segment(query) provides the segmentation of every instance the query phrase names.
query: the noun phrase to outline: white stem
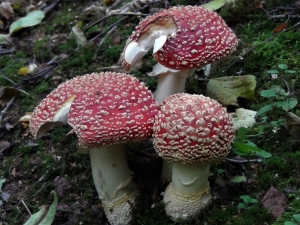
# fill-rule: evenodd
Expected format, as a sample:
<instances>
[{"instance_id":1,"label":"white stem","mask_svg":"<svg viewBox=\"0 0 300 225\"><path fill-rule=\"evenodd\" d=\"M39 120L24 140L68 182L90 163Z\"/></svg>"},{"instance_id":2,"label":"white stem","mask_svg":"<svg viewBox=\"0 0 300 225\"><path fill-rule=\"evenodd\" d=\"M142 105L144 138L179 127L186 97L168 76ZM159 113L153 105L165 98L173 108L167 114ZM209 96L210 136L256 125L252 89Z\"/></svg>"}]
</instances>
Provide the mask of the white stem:
<instances>
[{"instance_id":1,"label":"white stem","mask_svg":"<svg viewBox=\"0 0 300 225\"><path fill-rule=\"evenodd\" d=\"M107 218L112 225L128 225L132 219L132 208L130 202L134 205L134 199L137 193L135 184L132 179L133 172L129 169L126 161L124 149L122 145L113 145L109 146L105 146L98 148L89 148L93 178L100 199L101 199Z\"/></svg>"},{"instance_id":2,"label":"white stem","mask_svg":"<svg viewBox=\"0 0 300 225\"><path fill-rule=\"evenodd\" d=\"M183 71L179 71L175 72L169 71L163 74L159 75L158 81L157 88L154 95L158 103L160 103L165 100L165 99L171 95L179 93L183 93L185 89L185 85L187 76L189 70L181 70Z\"/></svg>"},{"instance_id":3,"label":"white stem","mask_svg":"<svg viewBox=\"0 0 300 225\"><path fill-rule=\"evenodd\" d=\"M201 211L209 202L211 198L209 191L209 185L208 181L209 171L209 164L184 164L177 162L173 162L172 167L172 181L167 188L165 192L164 199L165 204L166 202L165 210L168 217L174 221L179 219L184 220L191 220L198 216Z\"/></svg>"}]
</instances>

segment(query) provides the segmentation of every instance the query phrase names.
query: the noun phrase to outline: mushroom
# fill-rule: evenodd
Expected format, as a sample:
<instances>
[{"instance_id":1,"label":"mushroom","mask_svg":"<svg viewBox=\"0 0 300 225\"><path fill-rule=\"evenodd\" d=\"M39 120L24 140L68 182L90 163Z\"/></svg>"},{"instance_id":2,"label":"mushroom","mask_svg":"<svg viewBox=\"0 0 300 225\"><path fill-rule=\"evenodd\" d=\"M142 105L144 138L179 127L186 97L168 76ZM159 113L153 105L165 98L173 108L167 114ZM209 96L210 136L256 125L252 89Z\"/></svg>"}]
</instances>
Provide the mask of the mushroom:
<instances>
[{"instance_id":1,"label":"mushroom","mask_svg":"<svg viewBox=\"0 0 300 225\"><path fill-rule=\"evenodd\" d=\"M141 59L153 46L153 57L157 60L158 64L154 66L153 71L150 75L160 75L156 94L156 98L159 103L172 94L184 92L185 78L192 72L191 69L200 67L206 65L226 56L236 49L238 42L237 37L218 14L208 9L197 6L177 6L162 11L147 17L143 20L139 24L128 40L121 56L121 61L124 69L128 70L141 60ZM173 93L168 90L173 88ZM164 95L160 92L168 92ZM165 82L172 83L167 85Z\"/></svg>"},{"instance_id":2,"label":"mushroom","mask_svg":"<svg viewBox=\"0 0 300 225\"><path fill-rule=\"evenodd\" d=\"M172 94L181 93L185 92L185 86L186 78L193 74L196 68L205 66L228 55L236 49L238 43L238 39L234 33L217 13L205 8L197 6L177 6L162 11L147 17L143 20L139 24L128 40L121 56L121 61L124 69L128 70L140 61L145 54L153 47L153 55L158 63L153 67L153 71L148 74L152 76L159 75L158 80L157 88L154 95L159 104ZM162 175L162 180L169 180L170 167L164 163Z\"/></svg>"},{"instance_id":3,"label":"mushroom","mask_svg":"<svg viewBox=\"0 0 300 225\"><path fill-rule=\"evenodd\" d=\"M164 159L172 162L172 181L167 187L164 195L165 211L169 218L175 221L179 219L186 220L193 220L211 200L210 189L208 180L210 164L218 161L225 157L230 151L232 142L234 137L234 132L231 117L223 106L216 101L208 97L201 95L193 95L182 93L169 96L161 105L161 109L155 118L153 133L153 139L154 147L158 155Z\"/></svg>"},{"instance_id":4,"label":"mushroom","mask_svg":"<svg viewBox=\"0 0 300 225\"><path fill-rule=\"evenodd\" d=\"M77 77L62 84L48 95L37 107L33 113L30 125L31 131L36 138L42 136L50 125L60 125L68 122L74 130L79 140L80 147L88 149L90 155L92 171L94 182L109 222L113 225L126 225L130 223L132 219L132 205L137 194L136 185L132 179L133 173L129 168L126 161L124 149L122 143L150 138L152 134L152 128L154 121L154 116L157 114L158 106L151 92L141 83L135 78L126 74L111 72L94 73Z\"/></svg>"}]
</instances>

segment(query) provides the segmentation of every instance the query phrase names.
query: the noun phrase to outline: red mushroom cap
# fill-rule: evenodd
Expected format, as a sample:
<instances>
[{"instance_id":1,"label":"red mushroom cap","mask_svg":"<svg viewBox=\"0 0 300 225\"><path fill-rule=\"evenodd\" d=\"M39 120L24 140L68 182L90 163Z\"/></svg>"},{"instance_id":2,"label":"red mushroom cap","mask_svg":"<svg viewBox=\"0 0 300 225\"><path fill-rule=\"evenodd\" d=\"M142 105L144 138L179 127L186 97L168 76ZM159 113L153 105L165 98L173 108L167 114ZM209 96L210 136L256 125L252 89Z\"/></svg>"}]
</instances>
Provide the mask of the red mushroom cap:
<instances>
[{"instance_id":1,"label":"red mushroom cap","mask_svg":"<svg viewBox=\"0 0 300 225\"><path fill-rule=\"evenodd\" d=\"M80 143L86 146L101 146L122 143L130 141L139 140L151 137L154 120L159 108L152 94L143 83L141 83L135 78L126 74L107 72L98 77L98 74L93 74L87 77L92 85L83 90L76 96L72 103L68 117L68 122L73 128L79 139Z\"/></svg>"},{"instance_id":2,"label":"red mushroom cap","mask_svg":"<svg viewBox=\"0 0 300 225\"><path fill-rule=\"evenodd\" d=\"M168 68L180 70L199 67L208 64L225 56L234 51L238 43L237 37L218 14L208 9L197 6L180 6L167 9L145 18L136 28L132 35L127 42L122 55L122 64L125 69L129 70L131 65L126 62L124 58L126 49L129 44L134 41L137 42L145 33L149 34L152 29L156 30L160 25L162 30L163 29L170 26L175 23L177 27L175 33L169 34L165 43L154 55L155 59L161 64Z\"/></svg>"},{"instance_id":3,"label":"red mushroom cap","mask_svg":"<svg viewBox=\"0 0 300 225\"><path fill-rule=\"evenodd\" d=\"M58 111L62 108L64 104L71 102L77 93L84 89L89 84L87 79L86 81L82 76L78 76L61 84L48 95L44 98L36 108L33 113L31 117L30 124L30 130L32 134L35 138L40 138L44 134L46 130L50 129L53 125L62 125L66 123L66 122L55 121L55 117Z\"/></svg>"},{"instance_id":4,"label":"red mushroom cap","mask_svg":"<svg viewBox=\"0 0 300 225\"><path fill-rule=\"evenodd\" d=\"M158 154L163 158L167 160L188 163L204 162L208 163L218 161L227 155L230 151L231 147L231 143L234 137L234 132L231 117L223 106L216 101L208 97L201 95L193 95L183 93L170 96L161 104L161 109L155 118L154 129L153 127L154 146Z\"/></svg>"}]
</instances>

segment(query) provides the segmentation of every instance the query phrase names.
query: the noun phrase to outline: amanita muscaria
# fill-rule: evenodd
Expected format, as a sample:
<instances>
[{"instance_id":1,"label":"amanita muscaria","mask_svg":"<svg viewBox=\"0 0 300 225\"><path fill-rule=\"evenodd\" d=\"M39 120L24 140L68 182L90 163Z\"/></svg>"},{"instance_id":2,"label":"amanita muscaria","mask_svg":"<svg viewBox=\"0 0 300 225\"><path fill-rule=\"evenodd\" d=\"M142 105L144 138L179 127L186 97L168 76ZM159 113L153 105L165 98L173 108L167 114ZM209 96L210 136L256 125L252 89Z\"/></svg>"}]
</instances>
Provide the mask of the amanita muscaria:
<instances>
[{"instance_id":1,"label":"amanita muscaria","mask_svg":"<svg viewBox=\"0 0 300 225\"><path fill-rule=\"evenodd\" d=\"M209 184L208 180L210 164L218 161L225 157L230 151L234 135L232 120L226 109L216 101L208 97L201 95L193 95L182 93L169 96L161 105L161 109L156 116L153 131L153 141L156 152L165 160L172 162L172 181L166 189L164 196L165 208L168 217L175 221L179 219L188 220L194 219L209 202L211 198Z\"/></svg>"},{"instance_id":2,"label":"amanita muscaria","mask_svg":"<svg viewBox=\"0 0 300 225\"><path fill-rule=\"evenodd\" d=\"M94 182L109 222L113 225L126 225L130 223L132 219L132 210L137 192L135 185L132 179L133 173L128 167L122 143L150 138L152 134L152 128L154 121L154 116L157 114L158 106L151 92L141 83L135 78L126 74L111 72L95 73L87 75L79 76L67 81L60 85L47 96L36 108L33 113L30 124L30 128L34 137L38 138L44 135L47 130L53 126L57 125L70 124L77 135L79 142L81 148L86 148L90 155L92 171Z\"/></svg>"},{"instance_id":3,"label":"amanita muscaria","mask_svg":"<svg viewBox=\"0 0 300 225\"><path fill-rule=\"evenodd\" d=\"M144 55L153 47L153 55L158 63L154 68L153 75L160 75L158 82L158 86L155 95L159 103L172 94L180 93L184 92L185 79L189 73L191 69L201 67L220 59L228 55L236 49L238 43L238 39L232 30L218 14L208 9L197 6L177 6L159 12L147 17L139 23L128 40L122 54L121 59L124 69L128 70L141 60Z\"/></svg>"},{"instance_id":4,"label":"amanita muscaria","mask_svg":"<svg viewBox=\"0 0 300 225\"><path fill-rule=\"evenodd\" d=\"M208 9L198 6L176 6L151 15L142 20L130 36L122 53L121 59L124 69L128 70L141 60L146 53L152 48L154 57L158 63L153 67L153 71L148 74L152 76L159 75L157 88L154 94L159 104L172 94L181 93L185 92L185 86L186 78L193 74L196 68L202 67L220 59L228 55L234 51L238 44L238 39L232 30L218 14ZM168 164L164 163L162 175L162 180L170 180L170 168Z\"/></svg>"}]
</instances>

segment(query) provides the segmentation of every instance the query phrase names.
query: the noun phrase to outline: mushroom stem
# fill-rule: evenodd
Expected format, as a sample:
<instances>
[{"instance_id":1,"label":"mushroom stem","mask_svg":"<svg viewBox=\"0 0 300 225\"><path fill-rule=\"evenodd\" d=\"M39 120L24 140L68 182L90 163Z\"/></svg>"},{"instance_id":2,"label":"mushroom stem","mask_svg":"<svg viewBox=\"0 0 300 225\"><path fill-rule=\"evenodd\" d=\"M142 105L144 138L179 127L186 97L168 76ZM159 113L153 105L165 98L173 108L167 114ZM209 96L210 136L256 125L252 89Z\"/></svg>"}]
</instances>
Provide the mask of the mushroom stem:
<instances>
[{"instance_id":1,"label":"mushroom stem","mask_svg":"<svg viewBox=\"0 0 300 225\"><path fill-rule=\"evenodd\" d=\"M159 74L157 88L154 94L156 101L159 103L163 102L166 98L174 94L181 93L185 92L185 88L186 78L193 74L195 70L194 68L190 69L180 70L176 70L170 69L158 63L153 68L153 72L149 74L151 75L155 75ZM165 162L164 160L161 176L161 180L164 182L170 182L171 180L172 173L171 162Z\"/></svg>"},{"instance_id":2,"label":"mushroom stem","mask_svg":"<svg viewBox=\"0 0 300 225\"><path fill-rule=\"evenodd\" d=\"M130 203L134 203L135 196L137 195L136 186L132 179L133 172L129 169L126 161L124 149L122 145L113 145L109 146L104 146L100 148L89 148L93 178L99 197L103 205L104 210L109 221L113 225L128 225L132 219L132 208Z\"/></svg>"},{"instance_id":3,"label":"mushroom stem","mask_svg":"<svg viewBox=\"0 0 300 225\"><path fill-rule=\"evenodd\" d=\"M168 186L165 192L164 197L164 202L166 203L165 210L168 217L174 221L178 219L189 220L194 219L200 212L209 202L211 198L209 191L209 184L208 180L209 172L210 165L202 163L192 164L185 164L178 162L172 162L172 182Z\"/></svg>"},{"instance_id":4,"label":"mushroom stem","mask_svg":"<svg viewBox=\"0 0 300 225\"><path fill-rule=\"evenodd\" d=\"M159 76L158 81L157 88L154 95L158 103L160 103L165 100L168 96L175 94L184 92L185 88L186 78L189 71L190 70L184 70L182 71L176 71L178 72L169 71L160 75Z\"/></svg>"}]
</instances>

